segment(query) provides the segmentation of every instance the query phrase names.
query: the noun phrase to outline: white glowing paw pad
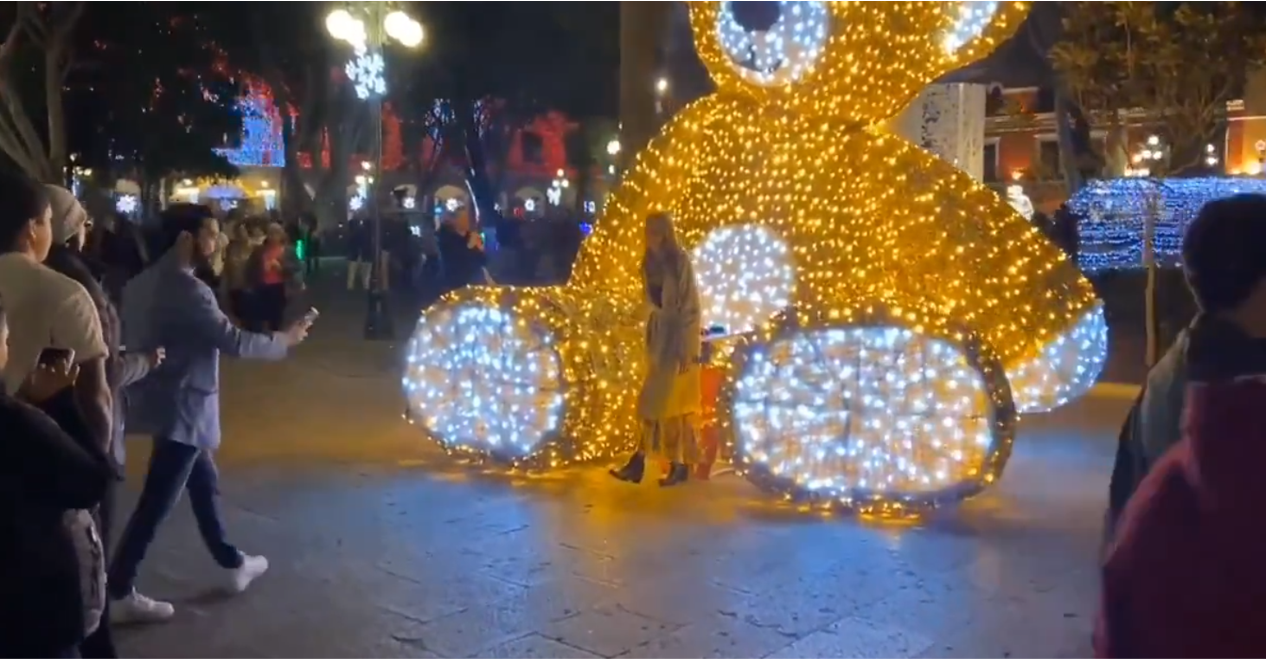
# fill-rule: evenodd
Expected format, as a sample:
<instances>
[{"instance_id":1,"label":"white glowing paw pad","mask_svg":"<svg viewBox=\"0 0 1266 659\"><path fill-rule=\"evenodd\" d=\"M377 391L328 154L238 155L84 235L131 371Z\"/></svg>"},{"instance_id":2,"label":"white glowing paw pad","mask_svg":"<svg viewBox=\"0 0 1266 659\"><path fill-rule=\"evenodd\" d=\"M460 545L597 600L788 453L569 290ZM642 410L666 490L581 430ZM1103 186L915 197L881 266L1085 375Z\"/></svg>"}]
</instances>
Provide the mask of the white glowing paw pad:
<instances>
[{"instance_id":1,"label":"white glowing paw pad","mask_svg":"<svg viewBox=\"0 0 1266 659\"><path fill-rule=\"evenodd\" d=\"M1103 307L1100 305L1088 312L1071 330L1044 345L1039 356L1020 364L1008 367L1008 376L1017 408L1022 413L1031 414L1047 412L1058 408L1088 393L1102 373L1108 355L1108 327Z\"/></svg>"},{"instance_id":2,"label":"white glowing paw pad","mask_svg":"<svg viewBox=\"0 0 1266 659\"><path fill-rule=\"evenodd\" d=\"M946 32L943 43L945 51L948 55L952 55L972 40L981 36L1000 8L1001 3L996 1L967 1L958 3L954 11L954 21L952 27Z\"/></svg>"},{"instance_id":3,"label":"white glowing paw pad","mask_svg":"<svg viewBox=\"0 0 1266 659\"><path fill-rule=\"evenodd\" d=\"M995 444L991 417L992 404L983 375L951 344L897 328L808 330L777 341L751 357L737 384L733 410L739 444L748 462L768 469L770 475L802 491L842 499L862 495L894 498L932 496L978 478Z\"/></svg>"},{"instance_id":4,"label":"white glowing paw pad","mask_svg":"<svg viewBox=\"0 0 1266 659\"><path fill-rule=\"evenodd\" d=\"M511 313L477 303L465 302L435 308L423 317L408 347L404 388L411 416L444 444L515 458L529 456L560 428L563 412L560 358L551 336Z\"/></svg>"},{"instance_id":5,"label":"white glowing paw pad","mask_svg":"<svg viewBox=\"0 0 1266 659\"><path fill-rule=\"evenodd\" d=\"M726 226L714 231L691 253L703 308L704 328L721 327L731 334L751 332L791 305L795 290L796 274L789 246L774 230L760 225Z\"/></svg>"},{"instance_id":6,"label":"white glowing paw pad","mask_svg":"<svg viewBox=\"0 0 1266 659\"><path fill-rule=\"evenodd\" d=\"M826 2L784 0L779 3L779 18L765 31L749 31L735 18L733 2L724 2L718 15L717 37L733 68L745 80L753 84L770 87L794 83L809 72L817 62L828 42L830 34L829 24L830 12Z\"/></svg>"}]
</instances>

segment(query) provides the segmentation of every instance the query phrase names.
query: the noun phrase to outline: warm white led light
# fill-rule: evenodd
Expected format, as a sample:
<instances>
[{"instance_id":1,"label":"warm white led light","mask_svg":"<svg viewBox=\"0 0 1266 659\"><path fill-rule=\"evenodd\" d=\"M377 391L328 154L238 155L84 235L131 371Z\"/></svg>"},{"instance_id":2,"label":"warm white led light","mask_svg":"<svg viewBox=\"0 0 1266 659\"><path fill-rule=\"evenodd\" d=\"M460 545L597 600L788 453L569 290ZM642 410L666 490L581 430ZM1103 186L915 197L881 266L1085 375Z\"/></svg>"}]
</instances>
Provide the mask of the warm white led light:
<instances>
[{"instance_id":1,"label":"warm white led light","mask_svg":"<svg viewBox=\"0 0 1266 659\"><path fill-rule=\"evenodd\" d=\"M785 241L770 227L758 225L740 225L716 229L693 251L692 258L702 302L704 327L722 327L730 334L751 332L788 307L794 298L796 275L790 251Z\"/></svg>"},{"instance_id":2,"label":"warm white led light","mask_svg":"<svg viewBox=\"0 0 1266 659\"><path fill-rule=\"evenodd\" d=\"M830 16L826 2L784 0L779 3L779 18L767 31L747 31L735 18L733 2L723 2L716 27L718 40L735 71L747 81L757 85L773 87L793 83L808 73L817 62L830 36L829 22Z\"/></svg>"}]
</instances>

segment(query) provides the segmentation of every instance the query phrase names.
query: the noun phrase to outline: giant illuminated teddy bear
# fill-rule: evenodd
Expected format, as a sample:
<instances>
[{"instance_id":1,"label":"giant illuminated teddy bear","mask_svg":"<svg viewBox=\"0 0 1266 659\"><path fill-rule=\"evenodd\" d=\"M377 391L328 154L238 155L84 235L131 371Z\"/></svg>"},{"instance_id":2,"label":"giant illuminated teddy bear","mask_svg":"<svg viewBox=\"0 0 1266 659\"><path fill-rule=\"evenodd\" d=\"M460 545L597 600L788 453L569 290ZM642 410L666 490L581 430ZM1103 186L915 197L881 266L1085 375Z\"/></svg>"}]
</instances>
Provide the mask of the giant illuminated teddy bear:
<instances>
[{"instance_id":1,"label":"giant illuminated teddy bear","mask_svg":"<svg viewBox=\"0 0 1266 659\"><path fill-rule=\"evenodd\" d=\"M645 217L657 210L669 211L694 260L708 325L722 325L731 337L719 423L745 473L773 489L864 509L889 512L955 501L979 491L999 476L1009 454L1017 412L1050 410L1086 392L1100 372L1106 351L1106 324L1091 286L1070 261L992 191L959 170L882 128L928 84L952 70L979 59L1015 32L1029 10L1029 2L783 2L689 2L694 40L718 90L681 111L639 157L611 198L579 257L570 284L558 289L476 289L451 296L424 315L411 345L405 384L410 419L451 449L518 463L552 464L618 455L634 444L636 428L632 404L640 378L643 294L639 274ZM748 16L741 5L764 5L765 16Z\"/></svg>"}]
</instances>

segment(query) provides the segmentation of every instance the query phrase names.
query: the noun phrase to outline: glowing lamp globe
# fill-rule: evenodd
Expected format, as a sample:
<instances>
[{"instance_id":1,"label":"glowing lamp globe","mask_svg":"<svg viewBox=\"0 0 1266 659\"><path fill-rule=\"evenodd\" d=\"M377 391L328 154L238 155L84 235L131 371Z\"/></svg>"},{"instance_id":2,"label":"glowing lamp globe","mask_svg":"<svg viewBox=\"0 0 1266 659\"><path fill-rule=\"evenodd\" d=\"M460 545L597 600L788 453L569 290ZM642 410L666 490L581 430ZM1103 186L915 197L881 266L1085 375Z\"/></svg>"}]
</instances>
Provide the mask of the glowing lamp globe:
<instances>
[{"instance_id":1,"label":"glowing lamp globe","mask_svg":"<svg viewBox=\"0 0 1266 659\"><path fill-rule=\"evenodd\" d=\"M424 38L424 32L422 26L402 11L397 10L389 13L386 17L384 23L384 28L388 36L406 47L416 47L421 44Z\"/></svg>"},{"instance_id":2,"label":"glowing lamp globe","mask_svg":"<svg viewBox=\"0 0 1266 659\"><path fill-rule=\"evenodd\" d=\"M338 9L331 12L326 19L326 29L333 38L354 45L363 44L367 37L363 21L356 18L349 12L343 9Z\"/></svg>"}]
</instances>

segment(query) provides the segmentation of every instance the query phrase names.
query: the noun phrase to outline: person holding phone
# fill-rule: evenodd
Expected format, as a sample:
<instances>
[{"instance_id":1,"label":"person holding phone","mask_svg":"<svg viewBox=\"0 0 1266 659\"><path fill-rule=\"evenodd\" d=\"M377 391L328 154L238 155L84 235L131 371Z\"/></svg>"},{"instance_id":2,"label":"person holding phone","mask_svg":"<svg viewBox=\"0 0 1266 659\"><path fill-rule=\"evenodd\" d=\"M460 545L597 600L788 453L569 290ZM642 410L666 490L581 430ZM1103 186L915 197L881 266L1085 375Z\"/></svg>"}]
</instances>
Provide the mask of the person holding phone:
<instances>
[{"instance_id":1,"label":"person holding phone","mask_svg":"<svg viewBox=\"0 0 1266 659\"><path fill-rule=\"evenodd\" d=\"M95 627L101 627L105 562L101 551L81 553L76 538L86 539L92 535L90 509L99 504L114 473L104 452L74 439L53 420L37 408L72 388L79 374L72 354L52 351L40 358L41 363L29 372L14 396L0 384L0 476L0 657L78 657L78 646ZM0 371L6 371L10 357L7 315L0 299Z\"/></svg>"},{"instance_id":2,"label":"person holding phone","mask_svg":"<svg viewBox=\"0 0 1266 659\"><path fill-rule=\"evenodd\" d=\"M269 568L265 557L246 555L227 540L219 509L218 474L213 455L221 440L219 405L219 362L222 355L247 359L280 360L305 339L317 315L313 312L278 333L252 333L239 328L224 314L213 290L195 275L217 247L219 232L218 221L205 206L177 205L165 211L162 226L164 255L124 289L122 311L125 345L142 352L164 347L166 359L162 366L129 390L131 431L153 436L153 449L142 493L118 544L109 570L110 617L116 624L162 622L174 616L174 606L144 596L135 589L136 576L157 531L186 490L204 542L217 564L224 569L224 588L232 595L243 591Z\"/></svg>"}]
</instances>

